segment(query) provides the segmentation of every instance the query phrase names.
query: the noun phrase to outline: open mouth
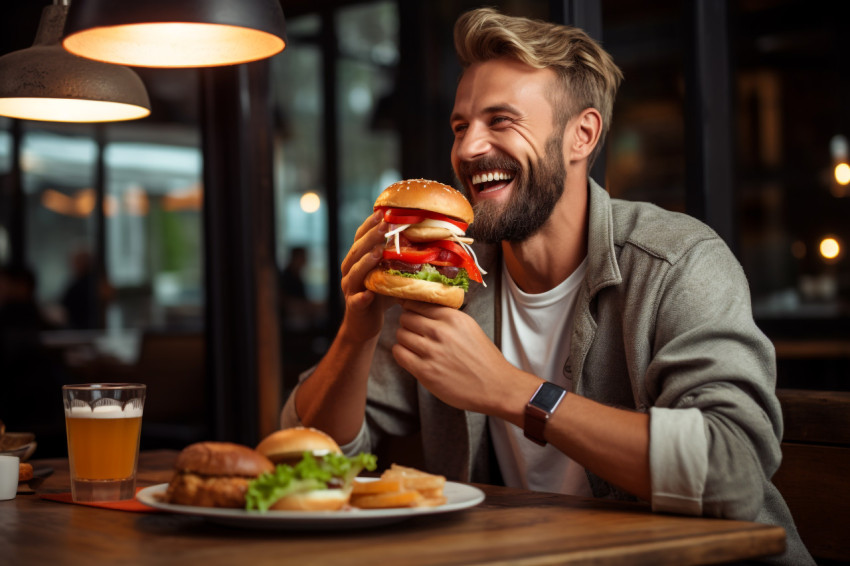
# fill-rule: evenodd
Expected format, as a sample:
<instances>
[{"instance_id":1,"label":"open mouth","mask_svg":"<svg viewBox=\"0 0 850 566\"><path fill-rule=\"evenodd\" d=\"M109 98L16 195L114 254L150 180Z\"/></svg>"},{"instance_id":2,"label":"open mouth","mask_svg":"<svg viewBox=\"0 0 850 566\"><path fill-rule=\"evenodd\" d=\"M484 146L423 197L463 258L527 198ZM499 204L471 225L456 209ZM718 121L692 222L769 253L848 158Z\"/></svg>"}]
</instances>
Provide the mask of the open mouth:
<instances>
[{"instance_id":1,"label":"open mouth","mask_svg":"<svg viewBox=\"0 0 850 566\"><path fill-rule=\"evenodd\" d=\"M477 192L481 193L502 188L511 182L514 177L514 173L496 170L478 173L471 176L471 183Z\"/></svg>"}]
</instances>

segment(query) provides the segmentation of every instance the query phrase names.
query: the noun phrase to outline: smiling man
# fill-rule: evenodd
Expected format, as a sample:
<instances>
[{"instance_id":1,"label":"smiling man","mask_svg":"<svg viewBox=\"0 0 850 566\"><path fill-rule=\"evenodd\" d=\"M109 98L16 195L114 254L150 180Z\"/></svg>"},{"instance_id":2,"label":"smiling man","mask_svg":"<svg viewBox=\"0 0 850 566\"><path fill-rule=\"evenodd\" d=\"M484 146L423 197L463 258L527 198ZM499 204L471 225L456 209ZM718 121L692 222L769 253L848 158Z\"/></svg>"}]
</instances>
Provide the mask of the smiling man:
<instances>
[{"instance_id":1,"label":"smiling man","mask_svg":"<svg viewBox=\"0 0 850 566\"><path fill-rule=\"evenodd\" d=\"M621 73L607 53L581 30L479 9L461 16L455 27L455 44L463 69L450 122L455 137L451 157L458 183L474 205L475 219L468 233L475 239L487 286L470 289L464 310L406 301L399 306L363 288L363 278L379 261L387 227L377 213L361 225L342 266L346 313L336 338L318 367L304 376L283 410L282 425L306 424L329 432L347 453L377 450L384 438L420 433L426 468L454 480L489 482L544 491L650 502L655 511L754 520L786 527L787 552L769 561L778 564L814 564L795 531L787 506L769 479L780 464L781 411L775 395L775 363L772 345L753 323L747 281L735 257L713 231L695 219L647 204L614 200L587 175L607 131Z\"/></svg>"}]
</instances>

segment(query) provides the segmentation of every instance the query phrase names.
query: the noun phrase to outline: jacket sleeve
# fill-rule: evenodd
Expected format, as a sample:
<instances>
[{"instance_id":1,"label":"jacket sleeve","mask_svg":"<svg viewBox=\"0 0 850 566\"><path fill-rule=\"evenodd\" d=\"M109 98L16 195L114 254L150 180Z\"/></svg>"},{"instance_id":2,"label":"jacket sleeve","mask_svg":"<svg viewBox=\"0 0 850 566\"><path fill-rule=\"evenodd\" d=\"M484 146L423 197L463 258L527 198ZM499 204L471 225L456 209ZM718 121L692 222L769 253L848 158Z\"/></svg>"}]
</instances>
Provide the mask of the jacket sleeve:
<instances>
[{"instance_id":1,"label":"jacket sleeve","mask_svg":"<svg viewBox=\"0 0 850 566\"><path fill-rule=\"evenodd\" d=\"M701 415L706 465L678 471L705 476L685 478L684 485L702 487L699 509L703 515L746 520L755 518L763 504L764 486L781 462L782 411L775 394L775 353L771 343L753 321L748 285L741 266L720 238L710 238L696 243L667 268L658 300L652 360L647 369L647 387L655 398L654 407L662 409L697 409ZM681 440L670 434L656 434L651 422L650 452L667 452L675 462L677 451L683 450ZM656 469L651 465L654 486L668 470Z\"/></svg>"}]
</instances>

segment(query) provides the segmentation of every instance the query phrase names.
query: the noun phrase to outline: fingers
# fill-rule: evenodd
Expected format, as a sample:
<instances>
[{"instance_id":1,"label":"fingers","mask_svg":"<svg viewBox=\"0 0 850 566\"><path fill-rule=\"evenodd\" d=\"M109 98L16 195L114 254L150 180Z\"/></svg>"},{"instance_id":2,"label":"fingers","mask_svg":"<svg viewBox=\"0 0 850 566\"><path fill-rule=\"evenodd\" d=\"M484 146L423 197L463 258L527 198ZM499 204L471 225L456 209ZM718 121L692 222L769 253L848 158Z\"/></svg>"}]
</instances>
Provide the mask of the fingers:
<instances>
[{"instance_id":1,"label":"fingers","mask_svg":"<svg viewBox=\"0 0 850 566\"><path fill-rule=\"evenodd\" d=\"M353 266L371 251L373 256L377 254L377 259L380 259L380 253L375 248L382 248L384 243L387 226L382 220L381 213L376 212L365 220L357 230L354 241L348 253L342 262L341 269L342 274L346 276ZM371 269L377 261L369 268Z\"/></svg>"},{"instance_id":2,"label":"fingers","mask_svg":"<svg viewBox=\"0 0 850 566\"><path fill-rule=\"evenodd\" d=\"M410 351L419 357L423 356L427 353L428 345L431 341L426 337L418 332L404 327L399 327L396 332L396 340L398 345Z\"/></svg>"},{"instance_id":3,"label":"fingers","mask_svg":"<svg viewBox=\"0 0 850 566\"><path fill-rule=\"evenodd\" d=\"M355 234L355 241L360 240L366 232L379 223L382 219L382 213L379 211L375 211L373 214L366 218L361 225L357 230Z\"/></svg>"},{"instance_id":4,"label":"fingers","mask_svg":"<svg viewBox=\"0 0 850 566\"><path fill-rule=\"evenodd\" d=\"M380 213L375 213L366 220L357 231L358 235L341 265L342 279L342 291L347 298L364 291L363 282L367 274L380 262L385 239L384 235L387 229L387 224L381 221ZM359 299L368 303L371 299L367 296Z\"/></svg>"},{"instance_id":5,"label":"fingers","mask_svg":"<svg viewBox=\"0 0 850 566\"><path fill-rule=\"evenodd\" d=\"M399 319L399 326L396 332L397 345L406 350L417 358L428 358L440 352L444 349L443 341L450 330L445 323L428 317L428 313L432 314L446 308L413 301L406 301L401 304L406 310L409 303L416 303L414 308L424 313L417 312L410 309L403 311Z\"/></svg>"}]
</instances>

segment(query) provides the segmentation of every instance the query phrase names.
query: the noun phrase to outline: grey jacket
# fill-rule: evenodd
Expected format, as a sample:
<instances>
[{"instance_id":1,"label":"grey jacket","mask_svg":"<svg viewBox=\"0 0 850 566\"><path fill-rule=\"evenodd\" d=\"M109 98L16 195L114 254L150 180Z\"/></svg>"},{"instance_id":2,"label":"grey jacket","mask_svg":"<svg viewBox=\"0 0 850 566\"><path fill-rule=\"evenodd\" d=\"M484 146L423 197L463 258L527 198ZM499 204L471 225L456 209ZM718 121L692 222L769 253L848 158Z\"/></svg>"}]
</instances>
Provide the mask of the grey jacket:
<instances>
[{"instance_id":1,"label":"grey jacket","mask_svg":"<svg viewBox=\"0 0 850 566\"><path fill-rule=\"evenodd\" d=\"M615 200L591 180L589 184L589 234L586 278L578 294L570 355L564 371L572 374L574 392L604 404L644 412L652 408L697 409L702 413L708 453L708 467L701 503L702 515L783 525L787 532L787 552L772 563L801 565L814 563L800 540L787 507L770 479L781 462L782 417L775 391L775 354L771 343L756 326L752 318L748 285L741 267L724 242L710 228L688 216L663 210L653 205ZM407 435L421 431L425 467L454 480L493 483L499 476L489 443L486 415L456 410L435 398L394 362L391 353L400 309L389 310L370 376L368 408L363 430L346 451L374 450L386 435ZM476 247L489 286L472 285L464 309L496 343L500 344L500 259L498 246ZM594 495L601 498L634 499L602 479L587 472ZM292 405L284 409L284 421L296 419ZM558 242L552 242L552 253L557 253Z\"/></svg>"}]
</instances>

